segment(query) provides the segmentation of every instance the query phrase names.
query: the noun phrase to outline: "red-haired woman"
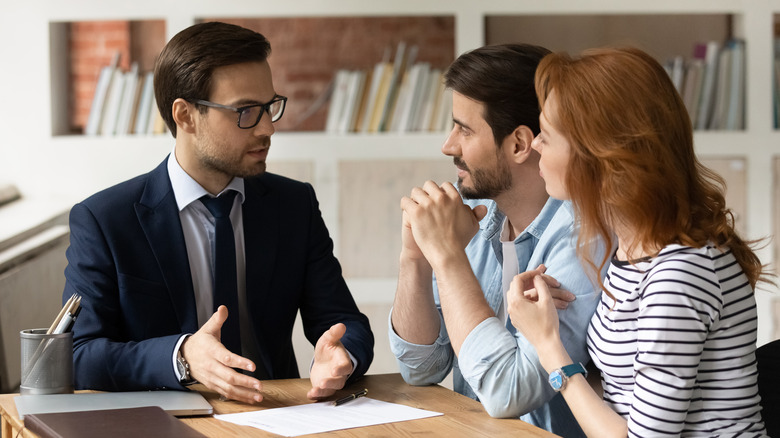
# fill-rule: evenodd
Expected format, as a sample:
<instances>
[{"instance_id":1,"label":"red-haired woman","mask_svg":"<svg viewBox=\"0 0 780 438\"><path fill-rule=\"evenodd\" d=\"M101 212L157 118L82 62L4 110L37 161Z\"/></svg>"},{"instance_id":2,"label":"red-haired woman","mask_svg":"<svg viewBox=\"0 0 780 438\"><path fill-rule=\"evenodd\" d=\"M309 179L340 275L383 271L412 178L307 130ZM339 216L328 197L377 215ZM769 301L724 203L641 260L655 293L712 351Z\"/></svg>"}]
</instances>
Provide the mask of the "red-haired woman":
<instances>
[{"instance_id":1,"label":"red-haired woman","mask_svg":"<svg viewBox=\"0 0 780 438\"><path fill-rule=\"evenodd\" d=\"M590 436L766 436L759 405L755 356L757 320L754 286L762 277L762 265L750 245L735 233L732 213L725 207L723 179L702 165L695 156L691 123L683 103L664 69L650 55L635 49L595 49L575 59L563 54L552 54L543 59L536 73L536 85L541 107L541 132L532 146L541 153L540 169L550 196L571 200L580 226L578 250L596 272L609 263L600 303L588 329L588 348L593 361L601 371L604 403L585 381L580 365L572 363L559 338L557 315L546 286L533 272L515 278L508 298L512 323L535 345L542 365L551 375L551 384L562 392L583 430ZM613 249L601 260L591 260L589 244L600 239Z\"/></svg>"}]
</instances>

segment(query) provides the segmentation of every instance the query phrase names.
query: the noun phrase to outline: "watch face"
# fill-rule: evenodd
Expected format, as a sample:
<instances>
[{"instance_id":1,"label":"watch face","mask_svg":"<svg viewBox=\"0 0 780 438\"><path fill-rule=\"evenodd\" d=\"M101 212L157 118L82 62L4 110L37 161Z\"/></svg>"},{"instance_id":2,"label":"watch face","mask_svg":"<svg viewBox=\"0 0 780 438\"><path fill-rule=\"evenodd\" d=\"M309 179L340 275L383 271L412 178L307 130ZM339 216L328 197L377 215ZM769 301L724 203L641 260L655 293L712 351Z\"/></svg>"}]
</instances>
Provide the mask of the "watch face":
<instances>
[{"instance_id":1,"label":"watch face","mask_svg":"<svg viewBox=\"0 0 780 438\"><path fill-rule=\"evenodd\" d=\"M554 390L560 390L563 384L563 377L560 371L558 370L551 372L549 376L549 381L551 385Z\"/></svg>"}]
</instances>

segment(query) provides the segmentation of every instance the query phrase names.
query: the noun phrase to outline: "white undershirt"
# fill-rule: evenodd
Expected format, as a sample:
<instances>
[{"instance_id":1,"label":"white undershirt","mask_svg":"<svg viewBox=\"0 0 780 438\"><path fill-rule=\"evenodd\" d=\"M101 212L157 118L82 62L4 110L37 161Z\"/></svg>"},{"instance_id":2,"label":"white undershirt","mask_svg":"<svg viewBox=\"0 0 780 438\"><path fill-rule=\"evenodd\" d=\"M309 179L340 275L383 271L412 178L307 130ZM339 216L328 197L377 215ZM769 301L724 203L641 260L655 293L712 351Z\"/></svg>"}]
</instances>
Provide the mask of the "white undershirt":
<instances>
[{"instance_id":1,"label":"white undershirt","mask_svg":"<svg viewBox=\"0 0 780 438\"><path fill-rule=\"evenodd\" d=\"M510 231L508 218L504 218L502 228L499 239L502 246L503 261L502 266L502 282L503 298L497 316L500 322L506 325L508 316L507 309L507 293L513 279L519 272L519 265L514 241L509 240Z\"/></svg>"}]
</instances>

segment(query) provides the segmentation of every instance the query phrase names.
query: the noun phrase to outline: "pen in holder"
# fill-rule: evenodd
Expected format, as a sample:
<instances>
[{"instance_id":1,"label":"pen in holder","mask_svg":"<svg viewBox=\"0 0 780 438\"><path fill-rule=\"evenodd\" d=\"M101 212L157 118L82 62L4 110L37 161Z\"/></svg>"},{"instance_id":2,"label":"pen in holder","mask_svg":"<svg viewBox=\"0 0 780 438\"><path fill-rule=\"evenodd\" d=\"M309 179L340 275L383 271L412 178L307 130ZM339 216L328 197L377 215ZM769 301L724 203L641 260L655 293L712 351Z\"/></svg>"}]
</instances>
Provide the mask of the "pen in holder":
<instances>
[{"instance_id":1,"label":"pen in holder","mask_svg":"<svg viewBox=\"0 0 780 438\"><path fill-rule=\"evenodd\" d=\"M21 379L20 394L42 394L73 393L73 336L71 330L80 309L81 297L75 294L71 296L48 329L36 329L24 330L20 332L21 346Z\"/></svg>"}]
</instances>

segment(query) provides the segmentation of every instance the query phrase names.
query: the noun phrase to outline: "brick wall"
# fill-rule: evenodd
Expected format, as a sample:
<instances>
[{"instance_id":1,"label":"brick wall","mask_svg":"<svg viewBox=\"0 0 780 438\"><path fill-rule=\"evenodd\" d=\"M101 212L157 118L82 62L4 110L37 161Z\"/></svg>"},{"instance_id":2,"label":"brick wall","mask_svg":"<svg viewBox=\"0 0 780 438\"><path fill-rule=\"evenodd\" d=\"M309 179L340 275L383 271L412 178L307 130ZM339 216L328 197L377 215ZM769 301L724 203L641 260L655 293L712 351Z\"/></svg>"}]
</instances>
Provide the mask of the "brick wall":
<instances>
[{"instance_id":1,"label":"brick wall","mask_svg":"<svg viewBox=\"0 0 780 438\"><path fill-rule=\"evenodd\" d=\"M368 69L381 60L387 48L393 56L399 42L419 46L417 60L429 62L435 67L444 68L454 59L454 17L327 17L319 18L219 19L258 31L268 38L272 46L271 63L276 91L290 98L284 118L277 123L277 130L323 131L327 114L327 103L304 121L301 117L326 90L337 69ZM164 21L141 22L111 21L72 23L70 31L71 71L71 124L75 132L83 130L87 120L98 74L101 67L108 64L116 51L121 52L120 65L125 71L133 60L139 61L141 72L151 70L154 58L165 43Z\"/></svg>"},{"instance_id":2,"label":"brick wall","mask_svg":"<svg viewBox=\"0 0 780 438\"><path fill-rule=\"evenodd\" d=\"M101 22L75 22L70 25L69 47L71 58L69 73L72 86L69 101L71 116L71 126L74 131L82 130L86 124L99 72L103 66L110 64L115 52L120 54L120 66L125 70L129 68L130 62L130 27L128 21L105 21Z\"/></svg>"}]
</instances>

